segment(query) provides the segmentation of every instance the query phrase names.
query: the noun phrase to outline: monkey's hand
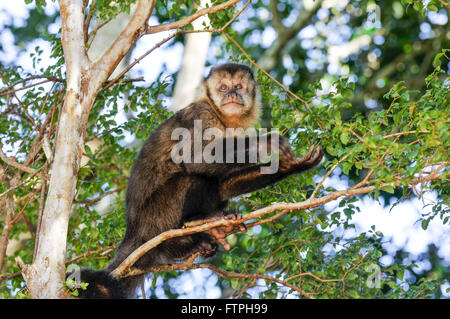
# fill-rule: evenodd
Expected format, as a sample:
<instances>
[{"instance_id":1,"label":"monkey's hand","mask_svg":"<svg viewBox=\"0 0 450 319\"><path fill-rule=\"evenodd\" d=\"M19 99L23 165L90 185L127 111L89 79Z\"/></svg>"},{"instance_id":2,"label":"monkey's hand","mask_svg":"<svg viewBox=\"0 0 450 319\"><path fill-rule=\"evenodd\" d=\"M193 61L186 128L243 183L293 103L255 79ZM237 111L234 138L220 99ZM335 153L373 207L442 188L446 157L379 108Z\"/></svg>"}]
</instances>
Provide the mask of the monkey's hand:
<instances>
[{"instance_id":1,"label":"monkey's hand","mask_svg":"<svg viewBox=\"0 0 450 319\"><path fill-rule=\"evenodd\" d=\"M247 230L245 224L240 224L236 225L222 226L205 231L214 238L219 244L223 246L225 250L230 250L231 248L230 244L226 240L225 238L230 235L237 232L246 232ZM223 218L234 220L242 218L242 215L239 213L234 213L234 212L221 217L219 218Z\"/></svg>"},{"instance_id":2,"label":"monkey's hand","mask_svg":"<svg viewBox=\"0 0 450 319\"><path fill-rule=\"evenodd\" d=\"M314 167L319 164L322 159L323 155L323 150L321 146L311 146L309 151L305 157L301 158L296 158L293 164L296 170L301 171L307 170Z\"/></svg>"},{"instance_id":3,"label":"monkey's hand","mask_svg":"<svg viewBox=\"0 0 450 319\"><path fill-rule=\"evenodd\" d=\"M323 150L321 146L312 146L305 157L301 158L297 158L293 152L289 144L280 143L280 170L285 172L290 171L301 172L309 169L314 167L319 164L323 156Z\"/></svg>"}]
</instances>

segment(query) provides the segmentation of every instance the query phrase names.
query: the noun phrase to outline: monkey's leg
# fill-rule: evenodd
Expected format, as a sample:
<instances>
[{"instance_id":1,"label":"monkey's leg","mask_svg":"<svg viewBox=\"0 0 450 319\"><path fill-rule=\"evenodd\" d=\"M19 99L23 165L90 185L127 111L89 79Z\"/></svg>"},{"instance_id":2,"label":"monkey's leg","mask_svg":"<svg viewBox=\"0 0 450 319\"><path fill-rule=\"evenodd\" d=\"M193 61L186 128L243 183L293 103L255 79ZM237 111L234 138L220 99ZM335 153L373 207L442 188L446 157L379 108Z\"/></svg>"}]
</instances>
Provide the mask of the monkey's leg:
<instances>
[{"instance_id":1,"label":"monkey's leg","mask_svg":"<svg viewBox=\"0 0 450 319\"><path fill-rule=\"evenodd\" d=\"M311 146L310 150L306 156L302 158L295 158L290 155L286 158L283 158L283 150L280 148L281 163L279 171L273 174L262 174L261 169L265 164L259 164L241 169L232 169L229 174L224 177L221 181L220 190L220 196L222 200L226 200L232 197L248 193L263 188L280 180L292 174L301 172L311 168L319 164L323 155L323 149L319 146L316 148ZM317 151L313 154L315 149Z\"/></svg>"}]
</instances>

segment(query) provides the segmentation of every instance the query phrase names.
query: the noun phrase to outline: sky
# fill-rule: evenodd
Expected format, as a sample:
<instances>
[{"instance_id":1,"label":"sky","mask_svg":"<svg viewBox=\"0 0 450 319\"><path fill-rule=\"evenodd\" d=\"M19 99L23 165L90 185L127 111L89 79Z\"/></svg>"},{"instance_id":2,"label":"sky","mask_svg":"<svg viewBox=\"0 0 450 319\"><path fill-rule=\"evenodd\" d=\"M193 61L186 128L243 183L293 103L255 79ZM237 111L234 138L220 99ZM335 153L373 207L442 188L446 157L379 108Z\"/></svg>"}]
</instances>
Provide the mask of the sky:
<instances>
[{"instance_id":1,"label":"sky","mask_svg":"<svg viewBox=\"0 0 450 319\"><path fill-rule=\"evenodd\" d=\"M429 244L435 244L438 248L438 255L450 265L450 226L442 225L441 221L437 218L430 222L427 230L422 229L419 220L421 214L431 210L431 205L436 199L436 193L425 193L422 199L416 198L409 201L405 201L391 209L389 204L385 208L383 201L379 202L367 197L357 202L362 211L355 214L353 220L357 226L356 231L344 233L347 238L359 233L369 231L372 225L384 234L385 238L391 240L383 246L391 253L402 247L417 257L426 251ZM168 75L177 71L180 67L183 47L180 43L169 48L165 46L155 51L132 69L132 77L144 76L145 81L142 85L151 84L166 65ZM6 50L0 53L0 61L7 62L17 61L25 70L31 72L33 68L29 54L38 46L45 51L41 62L43 66L52 63L49 47L46 42L39 40L29 43L26 52L20 53L13 43L13 35L8 32L1 31L0 40ZM177 288L184 296L215 298L220 297L220 290L213 287L216 282L210 271L196 270L183 275L183 279ZM0 31L9 18L3 11L10 13L16 26L24 25L30 5L26 5L21 1L0 1ZM145 37L139 40L131 56L132 61L169 34L158 34ZM348 187L347 183L340 178L338 168L324 183L325 188L331 185L339 190ZM273 30L268 29L252 41L262 41L268 47L274 38ZM306 46L317 31L312 27L307 27L302 30L299 35ZM349 53L344 50L352 50L348 41L347 46L343 45L343 51L336 51L328 60L337 62L341 56ZM437 13L433 13L433 21L439 24L447 23L447 16ZM52 2L48 2L52 4L44 8L48 14L54 13L58 6ZM345 30L337 35L330 35L332 41L336 41L336 46L346 39L332 40L346 34ZM429 36L430 27L424 24L420 26L424 37ZM216 47L212 44L208 56L210 61L214 61ZM386 265L390 265L393 261L392 257L386 256L379 261ZM426 260L418 264L419 269L429 269L430 265ZM204 280L203 291L194 289L200 280ZM337 201L326 204L326 208L331 210L337 206ZM50 27L50 32L57 32L60 21ZM442 289L444 296L450 297L444 290L449 287L445 285ZM123 115L118 120L119 124L127 119ZM327 15L326 10L320 10L319 15ZM289 78L285 78L284 84L289 85ZM257 12L263 17L268 12ZM287 59L282 62L288 64L293 63ZM132 137L128 136L127 141L132 141ZM170 101L166 101L165 106L170 105ZM158 23L152 19L151 24ZM321 176L315 178L320 181Z\"/></svg>"}]
</instances>

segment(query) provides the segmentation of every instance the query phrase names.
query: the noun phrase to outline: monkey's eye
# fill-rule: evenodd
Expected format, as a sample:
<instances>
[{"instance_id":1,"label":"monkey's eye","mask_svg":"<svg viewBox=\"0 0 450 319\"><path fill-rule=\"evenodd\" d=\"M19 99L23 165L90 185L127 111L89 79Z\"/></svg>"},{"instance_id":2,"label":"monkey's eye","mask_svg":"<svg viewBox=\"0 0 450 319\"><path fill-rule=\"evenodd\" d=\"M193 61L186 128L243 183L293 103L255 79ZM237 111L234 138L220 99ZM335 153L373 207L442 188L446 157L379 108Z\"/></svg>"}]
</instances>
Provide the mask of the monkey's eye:
<instances>
[{"instance_id":1,"label":"monkey's eye","mask_svg":"<svg viewBox=\"0 0 450 319\"><path fill-rule=\"evenodd\" d=\"M227 91L228 89L227 85L223 84L219 87L220 92L221 91Z\"/></svg>"},{"instance_id":2,"label":"monkey's eye","mask_svg":"<svg viewBox=\"0 0 450 319\"><path fill-rule=\"evenodd\" d=\"M238 89L242 89L242 85L240 84L236 84L234 87L234 88L240 90Z\"/></svg>"}]
</instances>

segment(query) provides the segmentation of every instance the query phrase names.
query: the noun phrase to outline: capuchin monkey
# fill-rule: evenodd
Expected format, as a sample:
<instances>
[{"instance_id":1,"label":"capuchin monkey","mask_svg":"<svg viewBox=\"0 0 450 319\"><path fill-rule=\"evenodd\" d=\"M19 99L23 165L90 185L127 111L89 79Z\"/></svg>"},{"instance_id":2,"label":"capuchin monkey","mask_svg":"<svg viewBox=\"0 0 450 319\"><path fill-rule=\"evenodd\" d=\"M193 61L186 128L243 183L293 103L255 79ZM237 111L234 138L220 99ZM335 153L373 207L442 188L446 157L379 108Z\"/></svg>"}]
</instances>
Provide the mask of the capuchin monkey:
<instances>
[{"instance_id":1,"label":"capuchin monkey","mask_svg":"<svg viewBox=\"0 0 450 319\"><path fill-rule=\"evenodd\" d=\"M255 138L237 133L250 128L258 122L261 105L261 94L252 71L248 66L232 63L215 66L202 83L196 101L176 113L160 125L145 142L131 171L126 196L126 232L113 260L105 270L98 271L87 269L81 270L81 281L89 283L86 290L79 289L80 298L129 298L133 296L137 286L142 280L142 276L117 278L110 274L130 253L149 240L167 230L181 228L186 222L211 218L241 218L238 213L225 210L230 198L257 190L297 173L313 168L322 160L323 152L321 146L311 147L305 158L296 158L287 140L276 134ZM133 266L141 270L179 260L184 260L196 253L206 257L214 256L220 243L227 251L231 247L224 238L231 233L246 230L243 225L216 228L209 231L167 240L143 255ZM277 170L268 174L263 172L271 163L251 160L251 151L265 147L276 154L279 165ZM199 133L204 133L209 129L214 130L213 149L208 139L194 137ZM213 163L201 157L208 146L212 149ZM174 137L174 132L188 133L195 138L188 139L184 133L182 143ZM181 149L183 154L175 157Z\"/></svg>"}]
</instances>

